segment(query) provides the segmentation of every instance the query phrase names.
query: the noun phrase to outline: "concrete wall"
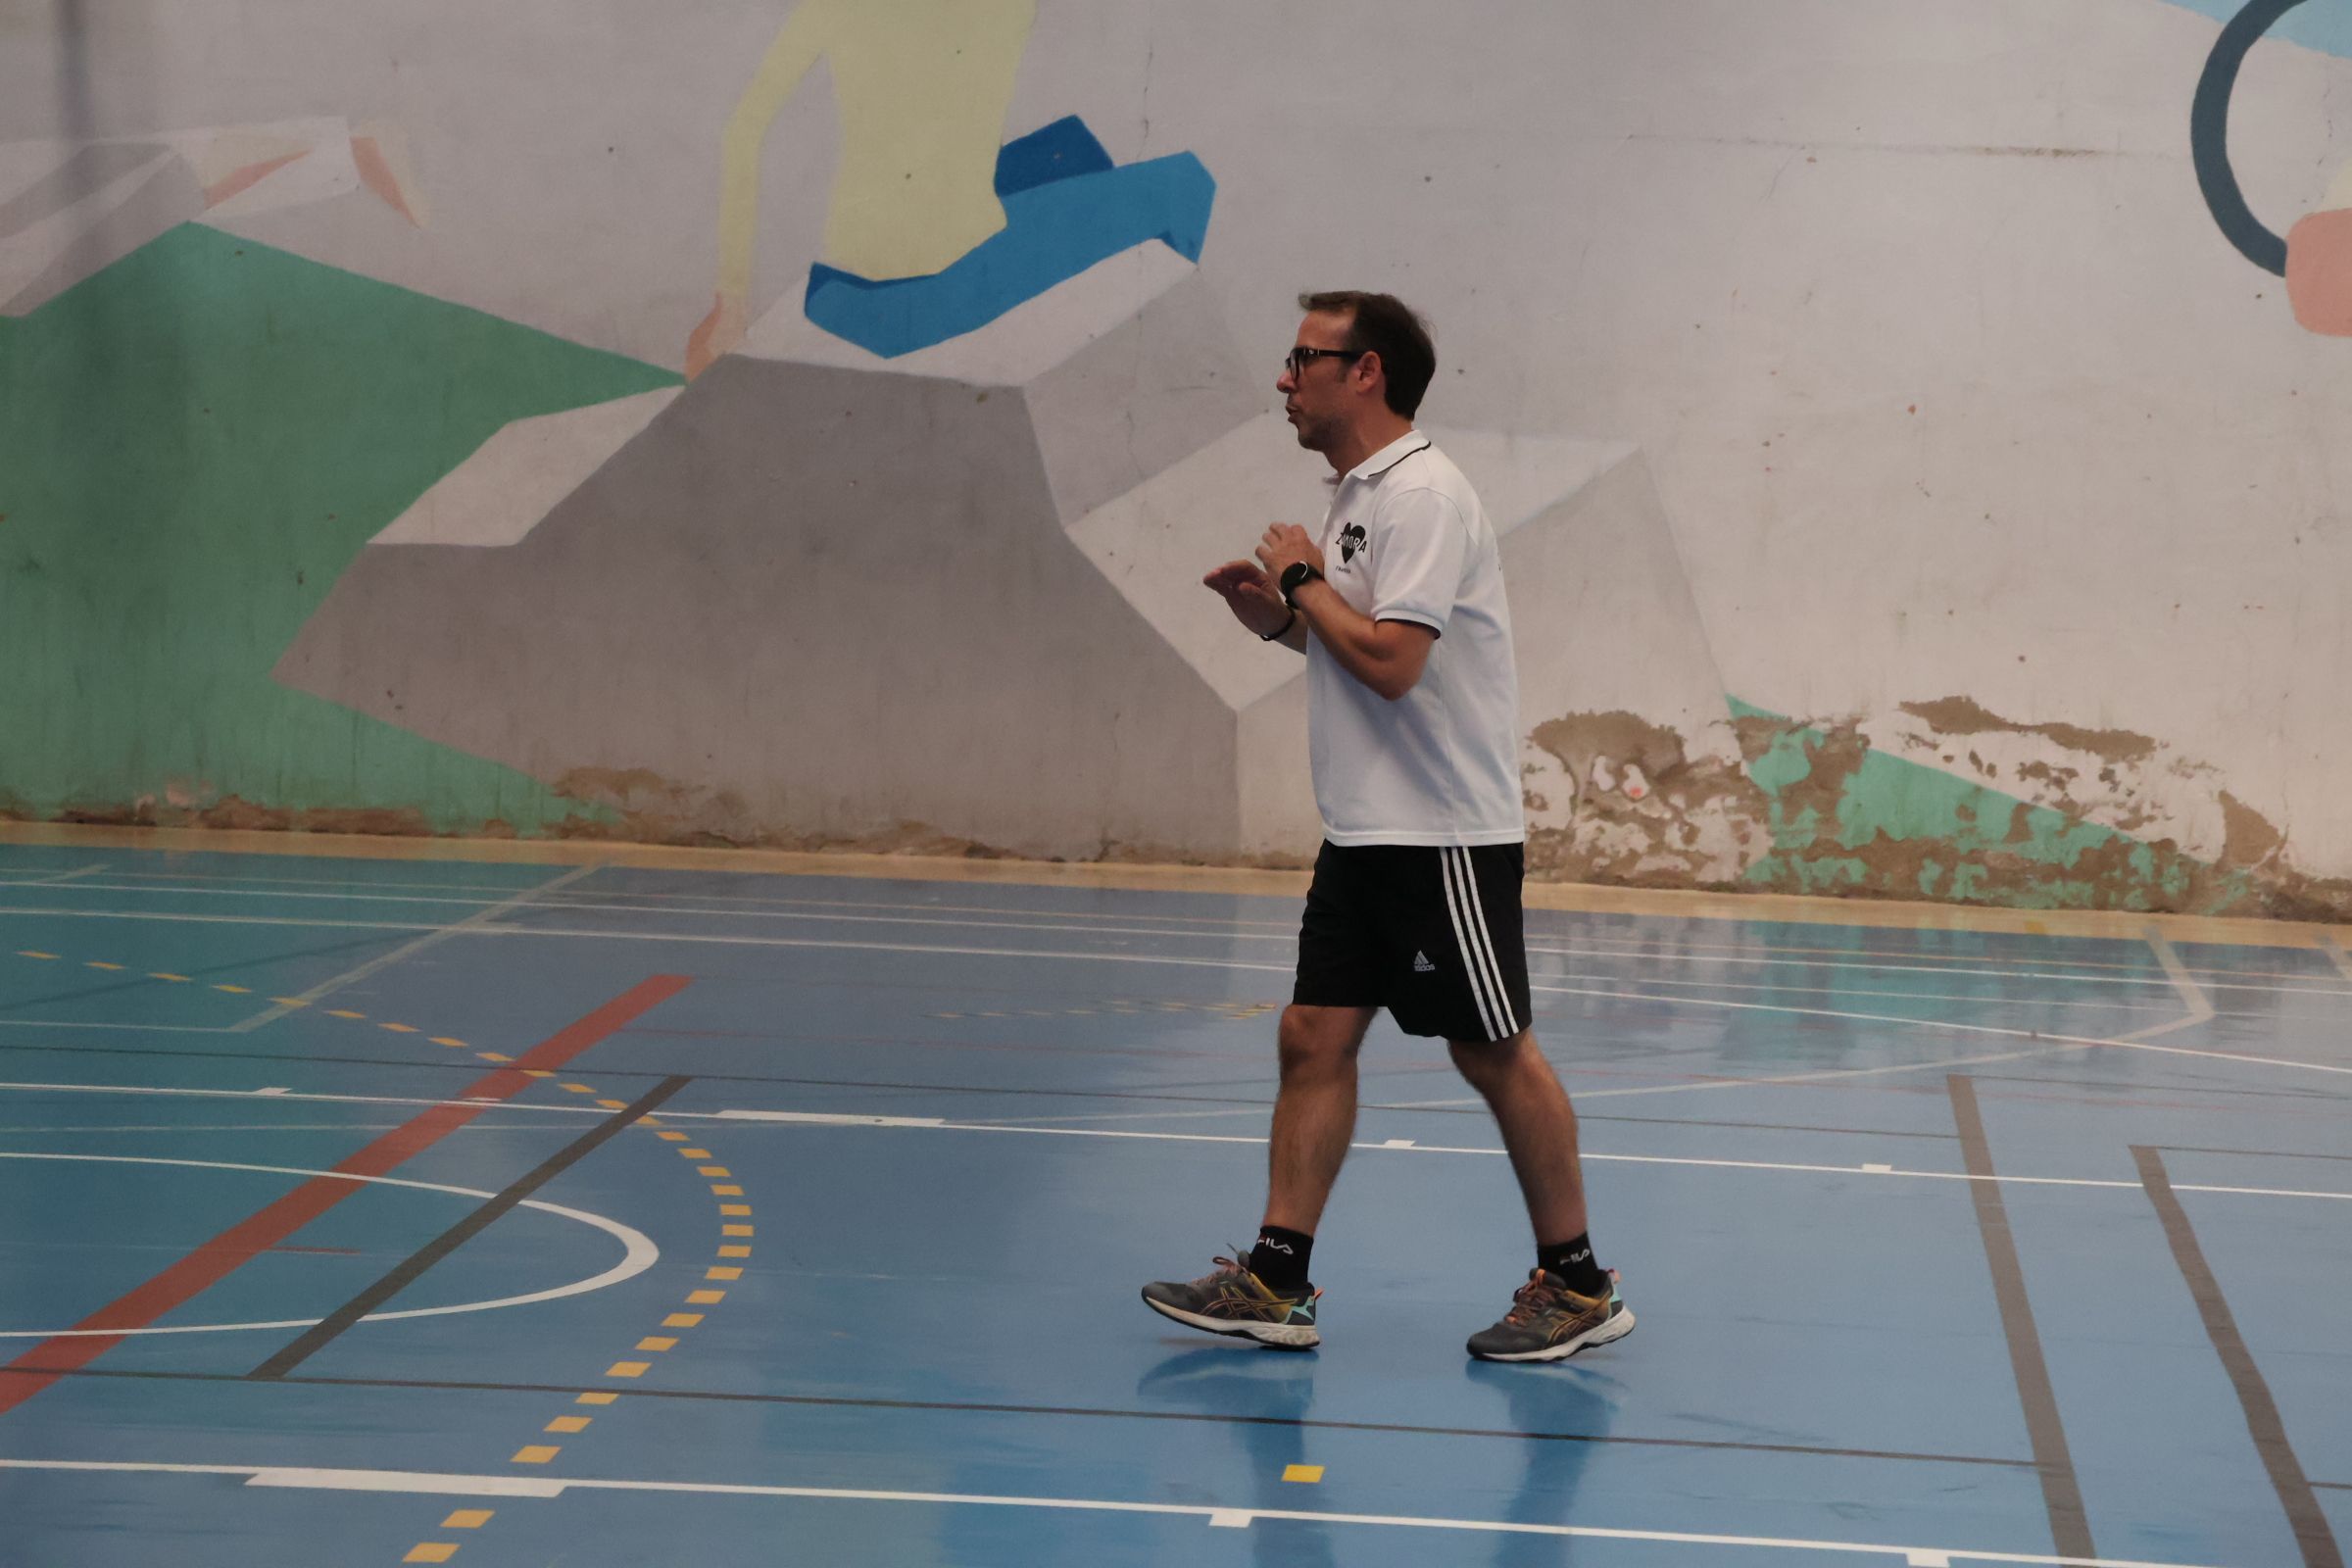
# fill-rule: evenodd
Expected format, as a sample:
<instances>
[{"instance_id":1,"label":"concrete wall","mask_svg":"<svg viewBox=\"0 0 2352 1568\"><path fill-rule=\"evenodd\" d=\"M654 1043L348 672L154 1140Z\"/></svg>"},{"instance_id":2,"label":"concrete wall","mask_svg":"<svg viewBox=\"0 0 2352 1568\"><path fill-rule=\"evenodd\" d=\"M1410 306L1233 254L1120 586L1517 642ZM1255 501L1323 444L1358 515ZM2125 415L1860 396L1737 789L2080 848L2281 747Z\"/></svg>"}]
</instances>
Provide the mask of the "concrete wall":
<instances>
[{"instance_id":1,"label":"concrete wall","mask_svg":"<svg viewBox=\"0 0 2352 1568\"><path fill-rule=\"evenodd\" d=\"M1396 5L885 0L645 7L630 0L54 0L0 19L0 807L26 814L943 846L1068 856L1290 857L1311 849L1296 663L1225 627L1198 572L1318 504L1315 462L1291 446L1271 384L1302 286L1392 287L1434 318L1443 363L1423 416L1484 491L1504 534L1523 667L1533 862L1543 875L2055 904L2352 914L2348 624L2352 277L2352 19L2324 4L2294 7L2191 123L2234 0L1480 0L1445 14Z\"/></svg>"}]
</instances>

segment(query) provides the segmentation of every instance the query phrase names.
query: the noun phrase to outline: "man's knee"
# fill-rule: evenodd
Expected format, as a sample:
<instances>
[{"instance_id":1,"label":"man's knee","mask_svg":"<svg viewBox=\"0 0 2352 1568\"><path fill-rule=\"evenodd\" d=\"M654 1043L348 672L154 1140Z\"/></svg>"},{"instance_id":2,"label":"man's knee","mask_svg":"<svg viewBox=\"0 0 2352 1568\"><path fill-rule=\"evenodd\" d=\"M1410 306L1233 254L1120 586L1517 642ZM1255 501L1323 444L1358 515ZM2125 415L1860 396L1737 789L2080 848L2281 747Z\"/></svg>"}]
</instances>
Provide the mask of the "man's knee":
<instances>
[{"instance_id":1,"label":"man's knee","mask_svg":"<svg viewBox=\"0 0 2352 1568\"><path fill-rule=\"evenodd\" d=\"M1535 1050L1531 1034L1524 1030L1501 1041L1488 1042L1448 1041L1449 1054L1457 1069L1466 1080L1484 1093L1507 1083L1515 1072L1524 1065L1524 1054Z\"/></svg>"},{"instance_id":2,"label":"man's knee","mask_svg":"<svg viewBox=\"0 0 2352 1568\"><path fill-rule=\"evenodd\" d=\"M1281 1069L1286 1077L1296 1074L1317 1074L1339 1069L1352 1060L1359 1047L1363 1033L1347 1009L1305 1007L1294 1004L1285 1009L1278 1026L1278 1047Z\"/></svg>"}]
</instances>

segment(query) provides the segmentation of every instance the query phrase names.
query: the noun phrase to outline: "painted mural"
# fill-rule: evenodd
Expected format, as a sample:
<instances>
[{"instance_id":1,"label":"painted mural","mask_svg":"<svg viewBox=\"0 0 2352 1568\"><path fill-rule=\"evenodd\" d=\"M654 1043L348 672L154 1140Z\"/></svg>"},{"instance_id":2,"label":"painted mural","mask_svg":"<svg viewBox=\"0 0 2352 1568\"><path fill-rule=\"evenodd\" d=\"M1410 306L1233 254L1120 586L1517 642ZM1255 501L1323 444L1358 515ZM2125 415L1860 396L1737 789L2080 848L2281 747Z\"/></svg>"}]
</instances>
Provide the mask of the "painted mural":
<instances>
[{"instance_id":1,"label":"painted mural","mask_svg":"<svg viewBox=\"0 0 2352 1568\"><path fill-rule=\"evenodd\" d=\"M1271 388L1300 288L1390 287L1435 320L1442 368L1424 414L1495 518L1517 614L1534 875L1612 882L2067 906L2351 916L2351 535L2341 338L2352 332L2352 141L2329 112L2352 88L2352 6L2333 0L1975 0L1936 6L1495 0L1397 55L1382 7L1172 8L1132 0L820 0L662 10L580 0L557 67L530 11L377 0L325 30L294 0L188 0L135 26L65 7L0 50L0 809L24 816L1293 864L1314 847L1297 659L1237 638L1198 574L1272 520L1321 511Z\"/></svg>"}]
</instances>

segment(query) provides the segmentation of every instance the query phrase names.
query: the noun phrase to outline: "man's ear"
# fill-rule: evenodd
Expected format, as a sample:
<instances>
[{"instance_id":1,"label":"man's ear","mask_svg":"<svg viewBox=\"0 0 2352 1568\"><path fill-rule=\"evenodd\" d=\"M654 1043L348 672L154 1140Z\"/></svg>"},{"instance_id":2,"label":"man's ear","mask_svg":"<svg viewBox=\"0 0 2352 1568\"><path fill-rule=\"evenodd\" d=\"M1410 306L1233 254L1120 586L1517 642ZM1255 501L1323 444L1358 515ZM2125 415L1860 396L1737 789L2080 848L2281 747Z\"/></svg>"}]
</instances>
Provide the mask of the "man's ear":
<instances>
[{"instance_id":1,"label":"man's ear","mask_svg":"<svg viewBox=\"0 0 2352 1568\"><path fill-rule=\"evenodd\" d=\"M1377 351L1367 351L1355 361L1350 372L1357 384L1365 390L1371 390L1378 386L1381 377L1385 375L1385 367Z\"/></svg>"}]
</instances>

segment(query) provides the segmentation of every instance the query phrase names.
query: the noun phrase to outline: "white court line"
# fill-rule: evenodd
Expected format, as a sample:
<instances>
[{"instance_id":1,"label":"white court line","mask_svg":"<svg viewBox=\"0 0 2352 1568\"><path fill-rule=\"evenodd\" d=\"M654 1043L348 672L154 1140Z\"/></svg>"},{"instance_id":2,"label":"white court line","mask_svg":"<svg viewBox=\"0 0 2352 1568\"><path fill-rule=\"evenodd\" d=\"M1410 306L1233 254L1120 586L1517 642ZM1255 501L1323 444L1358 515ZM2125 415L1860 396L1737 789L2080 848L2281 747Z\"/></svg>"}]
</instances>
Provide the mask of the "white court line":
<instances>
[{"instance_id":1,"label":"white court line","mask_svg":"<svg viewBox=\"0 0 2352 1568\"><path fill-rule=\"evenodd\" d=\"M2337 968L2348 979L2352 979L2352 951L2347 951L2342 934L2330 931L2325 950Z\"/></svg>"},{"instance_id":2,"label":"white court line","mask_svg":"<svg viewBox=\"0 0 2352 1568\"><path fill-rule=\"evenodd\" d=\"M2082 1045L2067 1044L2050 1047L1926 1061L1750 1078L1730 1078L1673 1084L1575 1091L1573 1099L1579 1102L1596 1099L1780 1085L1936 1070L2045 1056L2085 1049ZM1392 1103L1364 1108L1407 1109L1449 1108L1484 1103L1478 1097Z\"/></svg>"},{"instance_id":3,"label":"white court line","mask_svg":"<svg viewBox=\"0 0 2352 1568\"><path fill-rule=\"evenodd\" d=\"M740 1108L696 1112L664 1108L659 1113L663 1122L719 1121L738 1126L754 1124L976 1133L1264 1147L1268 1141L1264 1136L1201 1134L956 1120L942 1118ZM1968 1173L1788 1162L1747 1161L1586 1152L1585 1160L1823 1174L1891 1176L1941 1181L1987 1181L2007 1184L2142 1191L2139 1181L1997 1174L1982 1178ZM161 1087L0 1082L0 1092L174 1096L252 1100L263 1092ZM2175 1191L2352 1201L2352 1193L2176 1183ZM277 1092L272 1101L467 1106L471 1101ZM1416 1144L1404 1152L1505 1158L1503 1148ZM607 1111L569 1105L527 1105L509 1102L506 1111L563 1115L602 1116ZM1350 1151L1400 1152L1395 1143L1352 1143ZM64 1157L51 1155L0 1155L4 1157Z\"/></svg>"},{"instance_id":4,"label":"white court line","mask_svg":"<svg viewBox=\"0 0 2352 1568\"><path fill-rule=\"evenodd\" d=\"M2145 930L2145 940L2158 958L2187 1010L2185 1015L2166 1023L2134 1031L2121 1038L2128 1042L2135 1042L2211 1021L2216 1013L2204 991L2191 976L2160 929L2152 924Z\"/></svg>"},{"instance_id":5,"label":"white court line","mask_svg":"<svg viewBox=\"0 0 2352 1568\"><path fill-rule=\"evenodd\" d=\"M1226 959L1157 955L879 943L822 939L607 931L499 924L472 927L463 934L480 937L643 942L830 951L852 951L1046 960L1092 961L1292 974L1294 966ZM2244 1054L2192 1050L2112 1038L2075 1036L1907 1016L1744 1003L1715 999L1540 985L1532 988L1543 993L1845 1019L2076 1045L2101 1046L2233 1062L2352 1076L2352 1068ZM178 922L314 926L438 931L444 927L394 922L306 920L265 916L171 914L141 911L0 908L0 913Z\"/></svg>"},{"instance_id":6,"label":"white court line","mask_svg":"<svg viewBox=\"0 0 2352 1568\"><path fill-rule=\"evenodd\" d=\"M622 1261L596 1276L545 1291L496 1299L440 1306L368 1313L361 1322L464 1314L549 1301L598 1291L638 1276L660 1259L659 1250L647 1235L609 1217L526 1198L519 1204L603 1230L622 1242ZM498 1195L468 1188L377 1175L208 1160L68 1152L0 1152L0 1159L176 1167L300 1176L410 1189L488 1200ZM111 1329L0 1330L0 1339L106 1338L313 1327L322 1318L274 1321Z\"/></svg>"},{"instance_id":7,"label":"white court line","mask_svg":"<svg viewBox=\"0 0 2352 1568\"><path fill-rule=\"evenodd\" d=\"M315 986L286 1003L281 1003L228 1027L225 1032L248 1032L317 1002L338 990L368 977L402 959L459 934L488 924L501 915L527 906L533 898L559 889L589 876L601 867L592 862L479 909L475 913L413 941Z\"/></svg>"},{"instance_id":8,"label":"white court line","mask_svg":"<svg viewBox=\"0 0 2352 1568\"><path fill-rule=\"evenodd\" d=\"M2109 976L2014 969L1968 969L1911 963L1877 962L1817 963L1781 957L1729 957L1686 958L1671 955L1614 954L1592 948L1539 946L1530 942L1528 953L1566 956L1630 956L1654 957L1662 960L1762 966L1842 967L1893 973L1918 973L2011 980L2049 980L2081 985L2170 987L2189 973L2176 956L2167 966L2169 979L2150 976ZM2259 985L2217 979L2207 981L2213 989L2253 991L2265 995L2312 995L2352 999L2352 988Z\"/></svg>"},{"instance_id":9,"label":"white court line","mask_svg":"<svg viewBox=\"0 0 2352 1568\"><path fill-rule=\"evenodd\" d=\"M0 1469L247 1477L248 1487L435 1495L491 1495L553 1499L571 1492L616 1492L957 1506L977 1506L1193 1518L1214 1527L1243 1528L1261 1520L1485 1534L1609 1540L1893 1557L1913 1566L1939 1560L2094 1568L2194 1568L2189 1565L2128 1559L2081 1558L1927 1546L1458 1518L1061 1497L708 1482L437 1473L274 1466L171 1464L114 1460L0 1459Z\"/></svg>"}]
</instances>

